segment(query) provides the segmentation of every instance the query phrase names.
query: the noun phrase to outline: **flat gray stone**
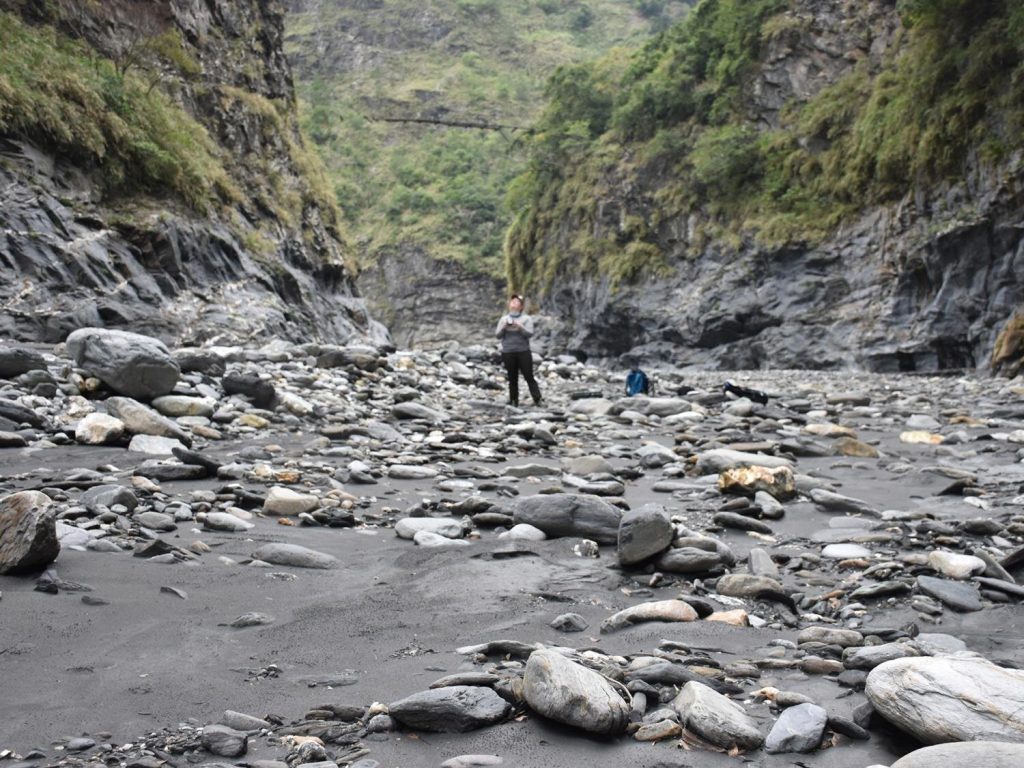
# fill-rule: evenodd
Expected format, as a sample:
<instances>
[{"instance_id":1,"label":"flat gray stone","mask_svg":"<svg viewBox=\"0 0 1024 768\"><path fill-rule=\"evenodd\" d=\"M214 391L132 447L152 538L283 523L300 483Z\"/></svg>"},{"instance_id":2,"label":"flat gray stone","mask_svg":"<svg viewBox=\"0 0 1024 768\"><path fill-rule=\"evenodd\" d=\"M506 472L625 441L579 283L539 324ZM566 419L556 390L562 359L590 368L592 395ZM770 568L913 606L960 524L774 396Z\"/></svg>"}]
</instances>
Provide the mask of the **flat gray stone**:
<instances>
[{"instance_id":1,"label":"flat gray stone","mask_svg":"<svg viewBox=\"0 0 1024 768\"><path fill-rule=\"evenodd\" d=\"M784 709L764 741L765 751L769 753L803 753L815 751L820 744L828 719L828 715L825 709L812 703L803 703Z\"/></svg>"},{"instance_id":2,"label":"flat gray stone","mask_svg":"<svg viewBox=\"0 0 1024 768\"><path fill-rule=\"evenodd\" d=\"M981 610L983 606L977 588L973 585L936 578L922 575L917 577L917 586L919 591L938 600L954 610L961 612L971 612Z\"/></svg>"},{"instance_id":3,"label":"flat gray stone","mask_svg":"<svg viewBox=\"0 0 1024 768\"><path fill-rule=\"evenodd\" d=\"M783 586L779 581L767 577L747 574L727 574L718 580L716 590L721 595L745 598L755 597L764 590L783 592Z\"/></svg>"},{"instance_id":4,"label":"flat gray stone","mask_svg":"<svg viewBox=\"0 0 1024 768\"><path fill-rule=\"evenodd\" d=\"M390 705L389 710L391 716L405 725L415 729L437 732L464 732L495 724L503 719L509 712L509 705L489 687L469 686L450 686L432 689L414 694Z\"/></svg>"}]
</instances>

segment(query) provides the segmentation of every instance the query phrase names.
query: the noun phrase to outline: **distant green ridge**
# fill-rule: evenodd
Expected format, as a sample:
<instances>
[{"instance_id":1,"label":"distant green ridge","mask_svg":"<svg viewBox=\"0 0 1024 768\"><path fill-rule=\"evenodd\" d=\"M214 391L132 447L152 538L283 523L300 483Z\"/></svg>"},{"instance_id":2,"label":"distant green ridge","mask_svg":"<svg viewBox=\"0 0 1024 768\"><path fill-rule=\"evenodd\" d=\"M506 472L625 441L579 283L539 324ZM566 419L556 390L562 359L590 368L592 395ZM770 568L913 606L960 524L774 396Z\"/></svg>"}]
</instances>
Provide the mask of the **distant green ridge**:
<instances>
[{"instance_id":1,"label":"distant green ridge","mask_svg":"<svg viewBox=\"0 0 1024 768\"><path fill-rule=\"evenodd\" d=\"M352 238L370 263L378 253L412 245L438 259L459 261L472 270L498 276L504 274L503 239L511 217L504 198L511 181L526 168L521 145L524 133L383 122L377 117L423 117L445 120L470 120L530 127L543 108L545 82L558 65L594 58L618 46L634 47L684 14L687 3L674 0L412 0L341 2L337 0L298 0L286 20L286 49L295 73L303 127L319 148Z\"/></svg>"}]
</instances>

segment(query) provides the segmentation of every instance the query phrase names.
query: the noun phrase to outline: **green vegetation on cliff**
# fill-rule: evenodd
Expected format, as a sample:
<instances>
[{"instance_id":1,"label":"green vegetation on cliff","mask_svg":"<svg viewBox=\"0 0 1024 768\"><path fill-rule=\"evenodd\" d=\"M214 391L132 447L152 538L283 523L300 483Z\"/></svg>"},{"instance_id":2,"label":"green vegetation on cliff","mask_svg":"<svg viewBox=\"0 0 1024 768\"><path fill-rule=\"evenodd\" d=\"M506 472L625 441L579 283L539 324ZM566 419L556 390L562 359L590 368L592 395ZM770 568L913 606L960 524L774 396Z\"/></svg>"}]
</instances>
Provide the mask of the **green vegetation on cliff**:
<instances>
[{"instance_id":1,"label":"green vegetation on cliff","mask_svg":"<svg viewBox=\"0 0 1024 768\"><path fill-rule=\"evenodd\" d=\"M691 215L701 222L689 245L700 248L702 232L734 242L751 235L766 244L815 241L864 206L900 198L915 188L962 175L966 162L999 160L1024 144L1024 5L1013 0L900 0L901 30L881 65L873 69L867 59L850 65L846 75L805 102L786 105L775 128L758 127L750 113L750 90L767 47L775 36L800 31L801 20L790 13L792 0L702 0L684 21L667 30L624 62L618 57L562 70L549 82L547 107L530 139L530 168L512 184L515 218L506 238L507 269L513 286L545 289L565 265L597 267L615 281L665 266L659 227Z\"/></svg>"},{"instance_id":2,"label":"green vegetation on cliff","mask_svg":"<svg viewBox=\"0 0 1024 768\"><path fill-rule=\"evenodd\" d=\"M245 73L205 72L197 59L204 52L188 46L171 20L148 5L123 18L117 8L96 4L27 6L19 0L0 0L0 135L23 138L65 158L84 170L102 191L109 207L146 208L145 199L177 200L199 214L219 213L258 259L276 251L283 233L301 232L315 253L325 257L332 250L316 240L319 224L337 236L340 215L321 163L301 136L293 97L272 97L224 82L263 83L263 53L244 51L240 59L249 65ZM77 30L82 18L83 13L99 28L112 24L117 30L102 52L87 41L64 33ZM211 30L203 44L215 46L217 30ZM274 258L264 261L276 269ZM259 29L246 31L255 38ZM229 123L231 136L222 127Z\"/></svg>"},{"instance_id":3,"label":"green vegetation on cliff","mask_svg":"<svg viewBox=\"0 0 1024 768\"><path fill-rule=\"evenodd\" d=\"M202 127L139 70L130 70L98 55L82 42L68 39L50 26L28 26L13 14L0 12L0 133L30 137L56 149L67 156L97 169L111 194L169 191L201 211L216 200L236 200L240 193L226 172L216 145ZM160 43L164 61L188 73L195 64L188 59L175 35L167 35Z\"/></svg>"},{"instance_id":4,"label":"green vegetation on cliff","mask_svg":"<svg viewBox=\"0 0 1024 768\"><path fill-rule=\"evenodd\" d=\"M503 274L503 238L511 217L505 202L507 186L526 166L519 144L521 130L486 131L427 124L385 122L379 118L415 118L439 121L463 121L529 127L544 105L543 85L557 66L593 58L618 45L636 45L681 16L688 4L680 0L411 0L353 2L293 0L287 20L286 49L296 77L304 130L319 147L349 230L368 262L381 250L418 246L437 259L460 261L472 270L498 275Z\"/></svg>"}]
</instances>

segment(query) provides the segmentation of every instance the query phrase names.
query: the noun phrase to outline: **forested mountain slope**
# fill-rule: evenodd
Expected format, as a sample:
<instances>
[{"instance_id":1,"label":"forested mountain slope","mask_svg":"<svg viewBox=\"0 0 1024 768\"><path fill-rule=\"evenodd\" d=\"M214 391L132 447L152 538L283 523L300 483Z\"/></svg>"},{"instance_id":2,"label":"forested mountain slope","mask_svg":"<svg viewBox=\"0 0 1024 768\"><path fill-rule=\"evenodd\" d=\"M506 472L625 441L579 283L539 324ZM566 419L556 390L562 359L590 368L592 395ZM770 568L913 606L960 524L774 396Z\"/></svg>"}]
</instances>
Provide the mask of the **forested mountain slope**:
<instances>
[{"instance_id":1,"label":"forested mountain slope","mask_svg":"<svg viewBox=\"0 0 1024 768\"><path fill-rule=\"evenodd\" d=\"M504 198L511 180L526 168L521 138L543 109L545 84L557 66L603 56L616 46L634 48L683 15L688 3L669 0L292 0L288 4L286 50L296 75L303 124L322 156L364 271L359 284L400 343L427 344L488 333L505 288L502 246L510 217ZM453 127L451 123L484 124L500 130ZM424 122L388 122L394 119Z\"/></svg>"},{"instance_id":2,"label":"forested mountain slope","mask_svg":"<svg viewBox=\"0 0 1024 768\"><path fill-rule=\"evenodd\" d=\"M728 367L863 367L881 370L932 370L986 364L999 329L1023 302L1022 165L1024 114L1024 6L1010 0L925 0L850 2L839 0L704 0L682 21L622 62L608 59L560 70L549 88L551 99L530 141L530 168L513 183L514 222L507 235L507 267L513 287L541 295L552 348L602 356L625 355Z\"/></svg>"},{"instance_id":3,"label":"forested mountain slope","mask_svg":"<svg viewBox=\"0 0 1024 768\"><path fill-rule=\"evenodd\" d=\"M277 336L300 340L386 339L386 331L371 320L356 293L340 215L315 155L308 150L298 127L291 76L282 48L281 7L261 0L106 0L102 3L79 0L0 0L0 324L0 333L22 339L62 340L69 330L84 326L116 326L186 342L247 340Z\"/></svg>"}]
</instances>

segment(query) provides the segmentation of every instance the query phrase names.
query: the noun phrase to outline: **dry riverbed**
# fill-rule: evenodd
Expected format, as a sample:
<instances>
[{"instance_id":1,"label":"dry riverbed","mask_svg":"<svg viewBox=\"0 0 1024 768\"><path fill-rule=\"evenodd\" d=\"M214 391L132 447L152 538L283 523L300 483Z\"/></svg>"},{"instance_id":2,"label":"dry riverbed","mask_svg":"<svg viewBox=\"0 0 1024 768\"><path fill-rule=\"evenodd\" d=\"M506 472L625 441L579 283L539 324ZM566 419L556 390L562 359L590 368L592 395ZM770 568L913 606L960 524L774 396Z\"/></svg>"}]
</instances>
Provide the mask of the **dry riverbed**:
<instances>
[{"instance_id":1,"label":"dry riverbed","mask_svg":"<svg viewBox=\"0 0 1024 768\"><path fill-rule=\"evenodd\" d=\"M0 354L0 572L0 768L93 764L142 768L212 763L278 768L289 766L728 766L917 766L948 758L999 766L1022 765L1024 665L1024 553L1024 385L974 376L944 378L784 371L734 374L749 396L724 392L725 373L658 371L654 397L622 398L622 375L559 358L540 365L544 409L506 408L502 378L487 349L468 348L440 354L277 344L262 349L164 350L143 340L91 338L77 348ZM933 742L952 752L899 758Z\"/></svg>"}]
</instances>

